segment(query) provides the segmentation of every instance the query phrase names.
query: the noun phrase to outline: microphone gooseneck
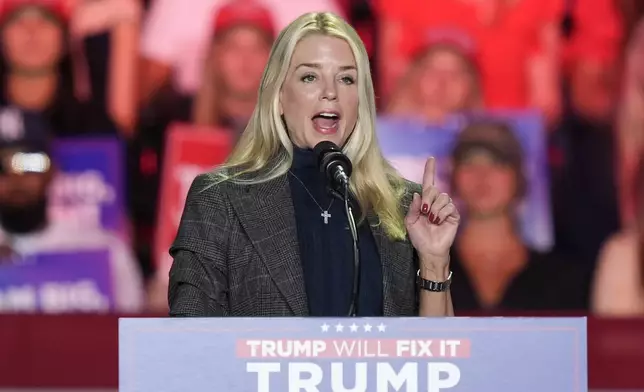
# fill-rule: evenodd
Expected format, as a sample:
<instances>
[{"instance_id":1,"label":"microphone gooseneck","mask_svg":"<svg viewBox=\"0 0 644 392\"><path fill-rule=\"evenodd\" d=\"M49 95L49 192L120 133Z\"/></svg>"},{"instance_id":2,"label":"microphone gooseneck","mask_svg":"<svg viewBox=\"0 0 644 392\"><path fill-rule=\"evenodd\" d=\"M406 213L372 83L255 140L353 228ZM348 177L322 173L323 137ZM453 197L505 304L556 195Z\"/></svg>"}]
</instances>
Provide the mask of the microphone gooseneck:
<instances>
[{"instance_id":1,"label":"microphone gooseneck","mask_svg":"<svg viewBox=\"0 0 644 392\"><path fill-rule=\"evenodd\" d=\"M341 150L338 146L331 142L327 141L319 142L313 150L318 158L318 166L321 172L325 174L326 181L331 188L341 196L344 202L345 212L353 241L353 264L354 270L351 302L348 314L351 318L357 316L360 281L360 260L357 228L350 203L349 192L349 178L352 172L352 165L350 160Z\"/></svg>"}]
</instances>

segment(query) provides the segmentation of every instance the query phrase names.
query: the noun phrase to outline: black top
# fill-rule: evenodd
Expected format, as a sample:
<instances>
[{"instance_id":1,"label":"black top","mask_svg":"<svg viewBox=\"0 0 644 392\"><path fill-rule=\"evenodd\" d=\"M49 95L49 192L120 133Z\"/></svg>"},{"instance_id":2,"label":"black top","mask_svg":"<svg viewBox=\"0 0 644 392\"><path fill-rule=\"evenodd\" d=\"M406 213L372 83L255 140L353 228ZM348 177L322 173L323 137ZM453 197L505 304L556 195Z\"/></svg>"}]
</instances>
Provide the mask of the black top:
<instances>
[{"instance_id":1,"label":"black top","mask_svg":"<svg viewBox=\"0 0 644 392\"><path fill-rule=\"evenodd\" d=\"M519 272L509 283L498 305L493 308L488 308L480 302L467 270L463 266L460 256L454 245L451 252L451 267L454 277L451 287L451 291L455 312L462 311L495 310L523 311L558 310L585 310L588 305L588 299L590 276L590 269L548 253L540 253L529 249L529 259L524 269Z\"/></svg>"},{"instance_id":2,"label":"black top","mask_svg":"<svg viewBox=\"0 0 644 392\"><path fill-rule=\"evenodd\" d=\"M288 176L294 206L298 238L310 315L325 317L347 316L351 305L354 273L353 243L342 201L331 196L326 185L323 174L318 171L315 156L312 150L304 150L295 148L293 165ZM375 241L366 219L358 228L358 236L360 255L360 289L357 310L357 316L383 316L383 294L381 262ZM324 210L328 210L330 216L326 225L322 215ZM358 224L359 213L354 211L355 219Z\"/></svg>"}]
</instances>

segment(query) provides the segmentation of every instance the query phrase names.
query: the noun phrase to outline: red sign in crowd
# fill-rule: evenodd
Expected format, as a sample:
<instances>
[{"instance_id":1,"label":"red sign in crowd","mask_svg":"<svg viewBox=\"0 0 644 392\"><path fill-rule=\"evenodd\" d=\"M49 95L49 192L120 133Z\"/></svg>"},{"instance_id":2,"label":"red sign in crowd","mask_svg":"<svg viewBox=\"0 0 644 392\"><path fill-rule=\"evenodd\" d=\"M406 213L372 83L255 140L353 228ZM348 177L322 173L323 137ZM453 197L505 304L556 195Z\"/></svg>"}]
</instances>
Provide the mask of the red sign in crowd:
<instances>
[{"instance_id":1,"label":"red sign in crowd","mask_svg":"<svg viewBox=\"0 0 644 392\"><path fill-rule=\"evenodd\" d=\"M187 124L173 124L169 130L166 144L167 148L162 175L160 195L160 206L157 219L157 227L154 257L161 274L165 276L169 270L172 262L168 250L175 238L188 191L192 182L197 175L211 170L226 159L232 148L232 138L230 133L224 130L208 128L202 128Z\"/></svg>"}]
</instances>

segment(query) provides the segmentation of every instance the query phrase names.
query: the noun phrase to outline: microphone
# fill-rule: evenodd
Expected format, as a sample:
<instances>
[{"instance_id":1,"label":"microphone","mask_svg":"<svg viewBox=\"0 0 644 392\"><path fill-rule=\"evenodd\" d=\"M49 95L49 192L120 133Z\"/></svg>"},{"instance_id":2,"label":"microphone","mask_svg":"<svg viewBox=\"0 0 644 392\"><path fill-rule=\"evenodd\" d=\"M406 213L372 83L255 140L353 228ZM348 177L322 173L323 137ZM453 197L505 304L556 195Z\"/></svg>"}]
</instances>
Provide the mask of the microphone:
<instances>
[{"instance_id":1,"label":"microphone","mask_svg":"<svg viewBox=\"0 0 644 392\"><path fill-rule=\"evenodd\" d=\"M357 229L349 198L349 178L352 172L352 165L350 160L341 150L337 145L329 141L323 141L314 146L314 152L318 158L318 166L320 171L325 174L327 181L332 189L342 196L344 203L344 208L353 241L353 279L351 303L348 313L350 317L357 317L360 280L360 259Z\"/></svg>"},{"instance_id":2,"label":"microphone","mask_svg":"<svg viewBox=\"0 0 644 392\"><path fill-rule=\"evenodd\" d=\"M349 159L334 142L327 141L323 141L314 146L314 152L318 158L318 166L320 171L324 173L331 188L342 194L345 193L349 185L349 178L352 172L352 165Z\"/></svg>"}]
</instances>

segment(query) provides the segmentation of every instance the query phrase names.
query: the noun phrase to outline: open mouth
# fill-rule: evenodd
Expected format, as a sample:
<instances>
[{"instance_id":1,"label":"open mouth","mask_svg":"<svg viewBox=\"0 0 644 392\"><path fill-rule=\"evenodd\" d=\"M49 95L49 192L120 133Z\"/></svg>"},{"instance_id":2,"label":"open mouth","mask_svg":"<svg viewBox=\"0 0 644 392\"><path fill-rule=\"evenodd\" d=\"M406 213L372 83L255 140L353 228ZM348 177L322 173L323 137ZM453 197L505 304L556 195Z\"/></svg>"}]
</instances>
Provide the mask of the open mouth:
<instances>
[{"instance_id":1,"label":"open mouth","mask_svg":"<svg viewBox=\"0 0 644 392\"><path fill-rule=\"evenodd\" d=\"M312 120L315 130L323 134L332 134L337 132L339 127L340 116L338 112L334 112L324 111L326 112L321 112L312 117Z\"/></svg>"}]
</instances>

